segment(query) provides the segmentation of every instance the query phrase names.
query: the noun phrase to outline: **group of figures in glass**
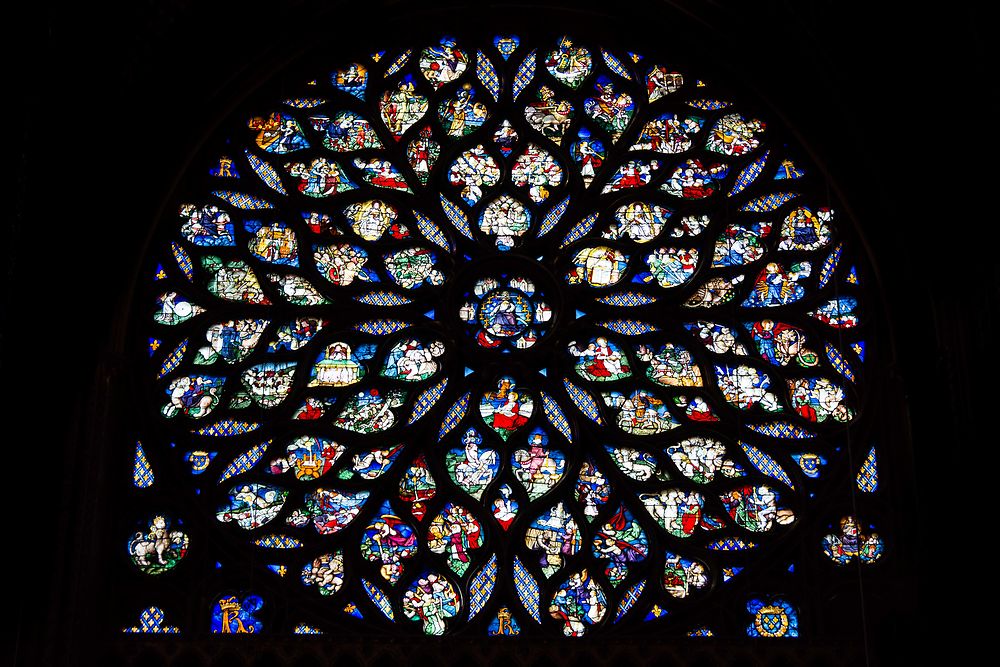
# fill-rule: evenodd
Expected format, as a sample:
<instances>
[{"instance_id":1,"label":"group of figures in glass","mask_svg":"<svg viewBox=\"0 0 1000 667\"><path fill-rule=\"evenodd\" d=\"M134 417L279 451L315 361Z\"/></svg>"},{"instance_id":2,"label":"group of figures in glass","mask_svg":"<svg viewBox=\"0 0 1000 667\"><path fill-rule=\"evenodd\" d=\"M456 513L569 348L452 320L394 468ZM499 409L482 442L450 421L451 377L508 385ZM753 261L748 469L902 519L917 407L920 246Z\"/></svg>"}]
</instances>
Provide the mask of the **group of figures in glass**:
<instances>
[{"instance_id":1,"label":"group of figures in glass","mask_svg":"<svg viewBox=\"0 0 1000 667\"><path fill-rule=\"evenodd\" d=\"M180 444L191 485L223 500L206 510L268 560L276 576L300 570L299 583L335 601L347 617L418 622L424 633L439 634L479 622L489 634L511 635L535 628L575 636L630 620L654 621L735 578L752 559L773 557L768 545L813 511L811 490L863 406L864 312L851 246L813 175L776 141L768 148L769 124L738 112L733 99L659 62L561 39L533 48L508 35L471 51L449 37L417 51L379 52L345 65L246 122L240 154L222 156L210 167L210 188L187 191L175 234L155 272L150 349L160 418ZM132 562L146 575L175 571L189 549L189 536L157 515L128 541ZM837 564L878 561L885 542L849 516L815 549ZM212 618L215 633L259 633L264 599L235 590L220 598ZM797 611L789 601L774 597L746 602L750 636L797 636ZM141 445L136 454L136 487L155 489L154 469ZM514 600L503 597L500 580L513 581Z\"/></svg>"}]
</instances>

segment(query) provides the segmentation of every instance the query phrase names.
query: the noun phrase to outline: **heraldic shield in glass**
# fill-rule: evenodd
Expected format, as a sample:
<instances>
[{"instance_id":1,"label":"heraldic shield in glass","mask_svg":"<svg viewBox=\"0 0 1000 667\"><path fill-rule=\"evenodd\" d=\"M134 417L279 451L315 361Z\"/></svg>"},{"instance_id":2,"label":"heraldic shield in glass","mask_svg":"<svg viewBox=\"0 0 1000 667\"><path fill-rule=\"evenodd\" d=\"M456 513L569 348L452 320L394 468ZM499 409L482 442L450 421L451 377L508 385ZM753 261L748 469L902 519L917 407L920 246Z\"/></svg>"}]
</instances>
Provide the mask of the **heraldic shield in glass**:
<instances>
[{"instance_id":1,"label":"heraldic shield in glass","mask_svg":"<svg viewBox=\"0 0 1000 667\"><path fill-rule=\"evenodd\" d=\"M151 431L135 449L136 492L164 498L123 540L134 564L150 581L180 576L199 557L224 570L235 557L262 571L236 588L228 578L192 632L268 633L279 614L310 635L337 626L399 633L560 636L601 635L626 627L660 627L754 571L810 517L821 513L822 482L848 465L843 444L863 409L865 302L859 279L867 265L825 182L778 123L743 108L735 95L657 58L558 35L534 44L510 34L481 42L436 37L402 50L357 54L241 114L182 184L166 218L143 308L142 339L149 344L145 385ZM759 636L784 629L774 612L756 619ZM711 635L709 619L677 630Z\"/></svg>"}]
</instances>

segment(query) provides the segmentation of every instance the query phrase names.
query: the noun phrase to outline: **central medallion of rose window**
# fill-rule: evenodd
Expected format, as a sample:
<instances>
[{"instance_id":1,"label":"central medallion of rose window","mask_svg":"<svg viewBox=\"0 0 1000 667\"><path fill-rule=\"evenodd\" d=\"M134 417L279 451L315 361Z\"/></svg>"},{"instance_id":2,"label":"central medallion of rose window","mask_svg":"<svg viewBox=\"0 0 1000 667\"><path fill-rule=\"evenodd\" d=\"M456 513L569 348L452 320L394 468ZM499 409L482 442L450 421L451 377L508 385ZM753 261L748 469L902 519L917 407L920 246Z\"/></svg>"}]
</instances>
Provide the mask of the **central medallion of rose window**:
<instances>
[{"instance_id":1,"label":"central medallion of rose window","mask_svg":"<svg viewBox=\"0 0 1000 667\"><path fill-rule=\"evenodd\" d=\"M476 272L482 277L471 278L462 294L458 315L465 326L466 334L473 339L478 347L506 352L531 348L553 328L554 316L553 289L544 278L539 279L540 269L529 266L518 268L519 261L505 264L514 268L507 270L496 269Z\"/></svg>"}]
</instances>

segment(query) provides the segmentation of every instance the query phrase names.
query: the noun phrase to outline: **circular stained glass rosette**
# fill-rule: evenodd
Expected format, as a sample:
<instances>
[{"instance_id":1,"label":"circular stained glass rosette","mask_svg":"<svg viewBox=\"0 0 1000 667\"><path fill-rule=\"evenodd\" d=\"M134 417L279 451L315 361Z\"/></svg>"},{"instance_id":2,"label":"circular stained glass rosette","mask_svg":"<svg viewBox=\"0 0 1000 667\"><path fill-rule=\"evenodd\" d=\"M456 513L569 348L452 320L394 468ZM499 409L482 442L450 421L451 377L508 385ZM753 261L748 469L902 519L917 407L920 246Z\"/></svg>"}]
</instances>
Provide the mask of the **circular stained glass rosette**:
<instances>
[{"instance_id":1,"label":"circular stained glass rosette","mask_svg":"<svg viewBox=\"0 0 1000 667\"><path fill-rule=\"evenodd\" d=\"M772 549L814 510L812 495L821 473L798 462L841 458L841 440L860 415L865 322L855 241L827 195L827 186L778 125L744 110L732 95L658 60L563 37L532 45L513 38L464 43L446 38L410 49L348 59L300 86L297 95L258 103L208 158L204 180L184 184L150 294L151 393L160 427L189 450L219 452L188 479L220 531L286 566L287 605L303 598L411 632L509 631L574 636L602 632L707 598Z\"/></svg>"}]
</instances>

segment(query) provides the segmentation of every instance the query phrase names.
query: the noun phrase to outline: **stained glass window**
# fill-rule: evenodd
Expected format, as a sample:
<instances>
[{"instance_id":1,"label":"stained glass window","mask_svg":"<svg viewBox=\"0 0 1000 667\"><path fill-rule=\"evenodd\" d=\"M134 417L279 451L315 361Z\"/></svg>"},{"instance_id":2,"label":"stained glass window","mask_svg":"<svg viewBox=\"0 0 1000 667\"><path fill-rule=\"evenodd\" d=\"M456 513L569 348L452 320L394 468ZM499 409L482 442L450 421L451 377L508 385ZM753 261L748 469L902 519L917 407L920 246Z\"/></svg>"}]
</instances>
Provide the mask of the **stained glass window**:
<instances>
[{"instance_id":1,"label":"stained glass window","mask_svg":"<svg viewBox=\"0 0 1000 667\"><path fill-rule=\"evenodd\" d=\"M198 575L212 602L187 622L154 606L131 610L125 632L314 634L350 628L372 633L558 636L610 635L627 628L709 638L726 625L747 637L792 638L808 633L801 586L765 573L796 574L790 543L833 570L853 562L875 567L891 552L891 541L853 513L828 513L835 474L860 493L878 492L877 454L866 434L865 345L872 331L865 258L852 223L818 171L782 125L726 88L657 56L623 51L567 34L531 39L505 33L486 40L437 36L399 48L356 54L300 80L283 81L283 96L258 101L228 124L182 183L151 264L141 323L149 428L131 450L135 493L160 508L139 517L126 545L133 567L148 578Z\"/></svg>"}]
</instances>

